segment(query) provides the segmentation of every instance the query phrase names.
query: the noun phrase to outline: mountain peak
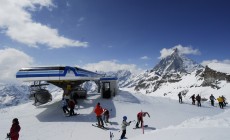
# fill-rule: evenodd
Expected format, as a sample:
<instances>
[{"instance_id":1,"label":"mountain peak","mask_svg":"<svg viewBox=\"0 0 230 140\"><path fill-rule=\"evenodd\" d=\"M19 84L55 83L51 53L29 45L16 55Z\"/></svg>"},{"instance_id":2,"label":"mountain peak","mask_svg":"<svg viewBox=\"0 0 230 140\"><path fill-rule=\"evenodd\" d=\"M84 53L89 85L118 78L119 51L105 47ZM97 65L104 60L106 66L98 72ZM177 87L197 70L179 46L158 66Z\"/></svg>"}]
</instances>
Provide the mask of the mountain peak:
<instances>
[{"instance_id":1,"label":"mountain peak","mask_svg":"<svg viewBox=\"0 0 230 140\"><path fill-rule=\"evenodd\" d=\"M179 50L176 48L175 48L171 55L168 56L160 60L160 62L150 71L152 72L154 71L160 74L160 75L170 73L180 72L181 73L189 73L193 71L198 68L201 68L202 66L198 64L194 61L182 55L180 55Z\"/></svg>"}]
</instances>

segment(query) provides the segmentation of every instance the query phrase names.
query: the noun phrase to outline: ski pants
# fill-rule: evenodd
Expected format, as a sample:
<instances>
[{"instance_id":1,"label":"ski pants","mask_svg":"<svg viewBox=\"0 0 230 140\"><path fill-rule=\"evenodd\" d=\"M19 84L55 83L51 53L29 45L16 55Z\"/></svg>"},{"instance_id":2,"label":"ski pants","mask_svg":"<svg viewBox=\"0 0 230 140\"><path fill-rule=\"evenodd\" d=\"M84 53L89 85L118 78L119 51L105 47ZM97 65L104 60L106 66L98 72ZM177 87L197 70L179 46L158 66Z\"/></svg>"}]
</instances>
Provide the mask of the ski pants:
<instances>
[{"instance_id":1,"label":"ski pants","mask_svg":"<svg viewBox=\"0 0 230 140\"><path fill-rule=\"evenodd\" d=\"M125 138L126 132L126 130L122 130L122 132L121 139Z\"/></svg>"},{"instance_id":2,"label":"ski pants","mask_svg":"<svg viewBox=\"0 0 230 140\"><path fill-rule=\"evenodd\" d=\"M63 107L63 112L66 113L66 112L69 113L70 112L67 107L68 106L63 106L62 109Z\"/></svg>"},{"instance_id":3,"label":"ski pants","mask_svg":"<svg viewBox=\"0 0 230 140\"><path fill-rule=\"evenodd\" d=\"M211 105L214 106L214 100L211 100Z\"/></svg>"},{"instance_id":4,"label":"ski pants","mask_svg":"<svg viewBox=\"0 0 230 140\"><path fill-rule=\"evenodd\" d=\"M102 116L101 115L96 117L98 122L98 126L104 126L103 119L102 121Z\"/></svg>"}]
</instances>

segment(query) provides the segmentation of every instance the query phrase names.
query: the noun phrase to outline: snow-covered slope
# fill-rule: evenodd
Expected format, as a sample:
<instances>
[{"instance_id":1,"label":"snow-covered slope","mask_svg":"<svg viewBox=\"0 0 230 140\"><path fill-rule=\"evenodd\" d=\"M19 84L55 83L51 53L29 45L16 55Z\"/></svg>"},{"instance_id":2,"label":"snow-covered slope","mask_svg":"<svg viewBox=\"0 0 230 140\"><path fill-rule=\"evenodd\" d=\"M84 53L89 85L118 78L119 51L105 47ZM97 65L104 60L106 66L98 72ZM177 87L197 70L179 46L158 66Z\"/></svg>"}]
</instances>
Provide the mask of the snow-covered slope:
<instances>
[{"instance_id":1,"label":"snow-covered slope","mask_svg":"<svg viewBox=\"0 0 230 140\"><path fill-rule=\"evenodd\" d=\"M61 140L65 139L72 140L80 139L89 140L95 139L102 140L106 140L110 139L110 131L114 135L113 139L118 140L121 134L120 129L123 115L128 116L128 121L136 120L136 114L140 111L146 111L150 113L150 118L146 117L144 119L144 123L150 126L144 130L145 134L143 136L143 131L139 129L134 130L135 122L131 123L131 125L127 127L127 132L126 137L137 140L150 139L155 139L166 140L173 137L178 140L188 139L193 136L193 140L203 139L204 140L214 140L217 136L221 136L224 139L229 139L230 135L225 134L230 131L230 115L228 109L228 107L224 110L217 107L211 107L209 102L202 102L202 107L198 107L190 104L190 101L187 102L186 100L184 104L179 104L177 100L172 100L168 98L155 97L147 96L131 90L132 89L121 89L121 92L117 96L112 99L102 99L99 94L91 93L86 100L79 100L79 104L75 107L75 112L80 113L80 115L72 117L64 117L61 107L61 102L62 94L58 91L52 93L57 95L52 101L47 104L37 107L33 106L31 101L30 102L16 106L0 109L0 113L1 117L0 122L1 125L0 130L0 138L4 139L10 128L12 119L16 117L19 119L22 128L20 134L20 139L25 140ZM91 124L96 122L95 114L92 111L97 102L101 103L102 107L110 109L111 117L110 121L112 125L108 125L109 130L106 131L92 126ZM195 136L194 132L199 133Z\"/></svg>"}]
</instances>

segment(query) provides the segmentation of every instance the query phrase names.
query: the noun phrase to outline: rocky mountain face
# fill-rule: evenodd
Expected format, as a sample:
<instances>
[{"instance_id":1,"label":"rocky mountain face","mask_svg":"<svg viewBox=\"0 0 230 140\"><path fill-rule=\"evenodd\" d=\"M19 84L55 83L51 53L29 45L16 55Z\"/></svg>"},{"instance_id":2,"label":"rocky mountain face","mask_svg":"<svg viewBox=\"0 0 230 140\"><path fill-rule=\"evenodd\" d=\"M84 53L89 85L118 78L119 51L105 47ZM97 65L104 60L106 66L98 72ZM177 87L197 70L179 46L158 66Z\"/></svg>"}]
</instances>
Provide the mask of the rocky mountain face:
<instances>
[{"instance_id":1,"label":"rocky mountain face","mask_svg":"<svg viewBox=\"0 0 230 140\"><path fill-rule=\"evenodd\" d=\"M204 67L192 60L180 54L176 48L173 53L165 58L161 59L159 63L152 69L143 73L132 79L132 82L130 82L129 87L134 87L137 91L141 90L145 90L147 94L152 93L156 91L164 85L168 84L179 83L184 77L188 76L193 77L197 79L197 81L202 80L202 84L195 86L204 86L202 87L209 86L218 89L221 87L219 85L218 87L219 81L223 80L229 82L230 82L230 75L225 73L215 71L208 67ZM192 84L191 82L191 88L193 85ZM189 82L191 81L186 81Z\"/></svg>"},{"instance_id":2,"label":"rocky mountain face","mask_svg":"<svg viewBox=\"0 0 230 140\"><path fill-rule=\"evenodd\" d=\"M200 77L202 77L204 80L201 86L211 86L211 87L219 89L220 87L218 85L219 81L223 80L229 82L230 82L230 75L225 73L214 71L216 70L213 70L207 66L206 66L204 70L201 74Z\"/></svg>"},{"instance_id":3,"label":"rocky mountain face","mask_svg":"<svg viewBox=\"0 0 230 140\"><path fill-rule=\"evenodd\" d=\"M155 91L164 83L172 83L179 82L182 78L185 75L189 74L194 71L196 70L203 69L203 67L192 60L180 54L176 48L173 53L170 55L160 60L160 62L152 69L153 70L147 71L141 75L139 75L139 80L136 80L136 82L138 82L135 86L135 90L146 90L146 93Z\"/></svg>"},{"instance_id":4,"label":"rocky mountain face","mask_svg":"<svg viewBox=\"0 0 230 140\"><path fill-rule=\"evenodd\" d=\"M172 73L172 74L177 73L190 73L197 69L202 68L202 66L194 61L184 56L179 53L178 49L175 49L172 54L162 59L161 60L150 72L154 72L160 75L168 75Z\"/></svg>"}]
</instances>

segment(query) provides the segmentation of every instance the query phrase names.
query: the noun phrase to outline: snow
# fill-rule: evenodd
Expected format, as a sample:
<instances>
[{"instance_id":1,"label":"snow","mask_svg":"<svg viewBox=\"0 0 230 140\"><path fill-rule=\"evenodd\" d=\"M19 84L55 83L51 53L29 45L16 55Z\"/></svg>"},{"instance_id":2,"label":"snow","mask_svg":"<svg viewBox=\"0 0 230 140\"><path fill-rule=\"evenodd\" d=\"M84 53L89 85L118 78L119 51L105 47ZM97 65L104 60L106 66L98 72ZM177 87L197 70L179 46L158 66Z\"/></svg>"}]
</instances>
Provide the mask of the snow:
<instances>
[{"instance_id":1,"label":"snow","mask_svg":"<svg viewBox=\"0 0 230 140\"><path fill-rule=\"evenodd\" d=\"M229 130L230 132L230 113L229 106L222 110L218 107L211 107L209 102L202 102L202 107L191 105L190 100L184 100L185 104L179 104L176 97L170 98L151 96L145 95L141 93L133 91L133 89L123 88L119 93L119 94L111 99L102 99L98 93L92 92L85 100L81 99L75 109L75 112L80 113L80 115L71 117L64 117L61 107L61 103L62 91L57 90L51 94L55 94L54 99L49 103L36 107L31 104L34 102L28 102L14 106L0 109L0 113L1 117L0 122L1 125L0 130L0 139L5 139L6 135L9 131L12 119L16 117L19 119L21 127L20 136L20 140L61 140L65 139L72 140L80 139L85 140L90 140L94 139L99 140L106 140L110 139L110 132L114 134L114 139L119 139L121 134L120 130L121 126L122 118L124 115L128 117L128 121L136 120L136 114L141 111L146 111L150 114L150 118L146 117L144 119L144 123L150 126L144 130L144 135L141 129L133 129L135 122L131 123L131 125L127 127L127 132L126 137L131 140L148 140L152 139L167 140L171 139L184 140L184 139L189 140L215 140L220 138L223 139L230 139ZM96 122L95 114L93 113L93 109L97 102L100 102L102 107L109 109L111 114L111 120L112 125L108 124L109 130L106 131L92 126L91 124ZM221 92L227 92L228 87ZM213 90L209 92L215 94Z\"/></svg>"}]
</instances>

